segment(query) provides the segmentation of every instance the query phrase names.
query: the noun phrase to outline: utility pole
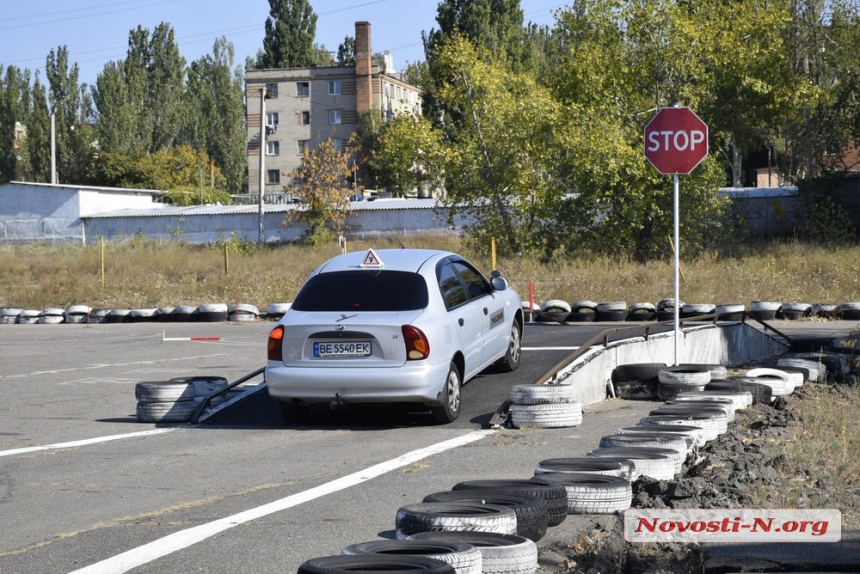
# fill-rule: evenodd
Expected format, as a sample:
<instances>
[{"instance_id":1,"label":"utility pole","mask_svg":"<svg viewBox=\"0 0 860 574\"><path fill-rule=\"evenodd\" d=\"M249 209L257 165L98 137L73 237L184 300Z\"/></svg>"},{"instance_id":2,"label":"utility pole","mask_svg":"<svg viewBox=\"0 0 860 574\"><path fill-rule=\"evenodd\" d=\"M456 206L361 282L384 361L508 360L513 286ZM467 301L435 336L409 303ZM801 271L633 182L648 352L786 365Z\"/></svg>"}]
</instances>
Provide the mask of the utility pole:
<instances>
[{"instance_id":1,"label":"utility pole","mask_svg":"<svg viewBox=\"0 0 860 574\"><path fill-rule=\"evenodd\" d=\"M266 175L265 170L265 156L267 149L266 134L265 111L266 88L264 84L260 91L260 97L261 101L260 108L260 150L259 173L258 215L258 243L261 248L264 244L264 204L263 199Z\"/></svg>"},{"instance_id":2,"label":"utility pole","mask_svg":"<svg viewBox=\"0 0 860 574\"><path fill-rule=\"evenodd\" d=\"M55 114L52 110L51 117L51 183L55 186L58 182L56 167L56 139L55 118Z\"/></svg>"}]
</instances>

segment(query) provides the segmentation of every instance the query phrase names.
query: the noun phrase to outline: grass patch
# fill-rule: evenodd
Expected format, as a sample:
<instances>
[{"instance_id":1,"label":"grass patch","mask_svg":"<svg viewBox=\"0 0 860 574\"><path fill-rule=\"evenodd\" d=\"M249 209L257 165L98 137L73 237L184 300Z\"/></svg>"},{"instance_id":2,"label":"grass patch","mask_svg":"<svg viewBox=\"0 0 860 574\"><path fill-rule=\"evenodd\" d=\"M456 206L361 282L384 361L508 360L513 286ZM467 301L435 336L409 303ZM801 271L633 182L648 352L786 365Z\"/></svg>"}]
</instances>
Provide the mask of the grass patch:
<instances>
[{"instance_id":1,"label":"grass patch","mask_svg":"<svg viewBox=\"0 0 860 574\"><path fill-rule=\"evenodd\" d=\"M341 252L336 244L317 246L287 245L259 248L255 245L229 239L213 245L194 245L173 241L160 241L137 238L107 243L104 250L104 283L102 287L102 260L99 245L78 246L57 244L0 245L0 306L38 309L90 303L95 308L140 308L211 303L249 303L265 309L266 304L291 301L313 268ZM756 247L734 247L732 251L703 253L695 258L682 261L681 299L690 303L732 304L761 300L836 303L860 300L860 247L827 248L795 242L772 242ZM537 303L550 299L641 302L655 302L673 295L673 273L671 260L640 263L627 258L568 255L545 263L531 256L513 256L499 253L498 267L524 298L528 298L529 282L534 282ZM488 273L491 265L489 246L476 246L455 236L425 236L348 242L348 250L418 247L458 251Z\"/></svg>"}]
</instances>

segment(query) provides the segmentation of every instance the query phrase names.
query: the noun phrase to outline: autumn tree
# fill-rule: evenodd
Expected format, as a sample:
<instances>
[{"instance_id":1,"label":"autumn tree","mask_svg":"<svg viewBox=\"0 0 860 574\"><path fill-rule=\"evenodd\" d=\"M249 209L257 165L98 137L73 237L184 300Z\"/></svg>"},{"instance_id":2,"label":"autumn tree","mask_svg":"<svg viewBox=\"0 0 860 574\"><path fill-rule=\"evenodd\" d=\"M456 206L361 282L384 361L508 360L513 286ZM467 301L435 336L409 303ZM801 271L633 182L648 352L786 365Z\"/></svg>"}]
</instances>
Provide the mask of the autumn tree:
<instances>
[{"instance_id":1,"label":"autumn tree","mask_svg":"<svg viewBox=\"0 0 860 574\"><path fill-rule=\"evenodd\" d=\"M349 208L349 197L361 190L353 188L352 179L352 167L350 163L350 153L343 151L336 151L332 139L327 139L313 149L306 148L303 153L302 164L291 173L292 185L288 192L300 200L301 205L298 209L288 212L287 219L284 224L306 224L309 228L305 238L308 243L315 244L323 243L342 233Z\"/></svg>"}]
</instances>

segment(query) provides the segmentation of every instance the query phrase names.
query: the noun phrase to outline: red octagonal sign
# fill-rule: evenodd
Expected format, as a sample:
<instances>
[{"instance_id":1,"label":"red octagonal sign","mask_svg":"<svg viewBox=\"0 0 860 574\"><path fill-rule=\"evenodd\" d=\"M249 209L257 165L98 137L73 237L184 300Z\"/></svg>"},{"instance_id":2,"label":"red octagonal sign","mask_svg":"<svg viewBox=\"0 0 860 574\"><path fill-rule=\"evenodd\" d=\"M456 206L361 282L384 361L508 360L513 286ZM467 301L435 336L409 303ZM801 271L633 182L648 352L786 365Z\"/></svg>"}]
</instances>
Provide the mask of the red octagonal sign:
<instances>
[{"instance_id":1,"label":"red octagonal sign","mask_svg":"<svg viewBox=\"0 0 860 574\"><path fill-rule=\"evenodd\" d=\"M644 129L645 143L645 156L654 167L662 174L689 174L708 154L708 127L693 111L685 107L661 108Z\"/></svg>"}]
</instances>

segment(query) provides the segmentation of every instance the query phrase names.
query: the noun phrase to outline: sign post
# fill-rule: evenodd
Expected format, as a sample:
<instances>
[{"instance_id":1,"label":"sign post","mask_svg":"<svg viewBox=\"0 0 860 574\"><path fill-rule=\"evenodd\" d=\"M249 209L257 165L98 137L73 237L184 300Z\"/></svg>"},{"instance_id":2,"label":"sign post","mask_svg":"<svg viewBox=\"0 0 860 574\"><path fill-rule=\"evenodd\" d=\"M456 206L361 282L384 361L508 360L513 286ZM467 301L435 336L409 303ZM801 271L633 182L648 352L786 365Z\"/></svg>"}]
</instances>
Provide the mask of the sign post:
<instances>
[{"instance_id":1,"label":"sign post","mask_svg":"<svg viewBox=\"0 0 860 574\"><path fill-rule=\"evenodd\" d=\"M679 217L679 174L689 174L708 154L708 127L691 109L684 107L661 108L644 129L645 157L661 174L672 174L674 178L674 316L674 365L679 365L679 304L680 298L679 275L680 266Z\"/></svg>"}]
</instances>

